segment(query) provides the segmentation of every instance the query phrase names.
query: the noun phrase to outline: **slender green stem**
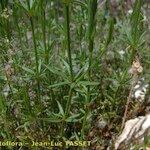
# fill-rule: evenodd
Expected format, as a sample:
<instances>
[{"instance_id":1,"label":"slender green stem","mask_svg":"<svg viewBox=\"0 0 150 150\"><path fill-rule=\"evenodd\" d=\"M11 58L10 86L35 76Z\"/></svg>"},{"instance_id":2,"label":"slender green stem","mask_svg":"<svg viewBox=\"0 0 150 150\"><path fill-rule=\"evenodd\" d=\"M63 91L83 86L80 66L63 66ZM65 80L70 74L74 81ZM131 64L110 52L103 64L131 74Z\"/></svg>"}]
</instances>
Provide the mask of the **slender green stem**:
<instances>
[{"instance_id":1,"label":"slender green stem","mask_svg":"<svg viewBox=\"0 0 150 150\"><path fill-rule=\"evenodd\" d=\"M81 132L81 139L84 139L84 134L86 122L87 116L88 118L89 111L90 111L88 106L86 105L85 110L85 114L83 120ZM91 98L90 95L90 87L88 87L87 94L87 98L86 103L87 105L89 103Z\"/></svg>"},{"instance_id":2,"label":"slender green stem","mask_svg":"<svg viewBox=\"0 0 150 150\"><path fill-rule=\"evenodd\" d=\"M94 40L95 23L95 17L97 9L97 0L89 0L88 3L88 41L89 57L88 76L88 80L91 81L92 67L93 52ZM81 138L84 139L85 124L86 124L87 117L89 113L89 108L87 106L88 104L91 100L91 95L90 86L87 87L87 92L86 103L85 114L82 125L81 134Z\"/></svg>"},{"instance_id":3,"label":"slender green stem","mask_svg":"<svg viewBox=\"0 0 150 150\"><path fill-rule=\"evenodd\" d=\"M33 16L29 14L29 18L32 32L32 36L34 47L35 58L36 64L36 74L37 88L37 92L38 100L40 100L40 92L41 94L40 87L40 83L39 74L38 65L39 67L38 59L39 61L38 54L37 47L35 34L34 25ZM28 8L30 11L30 7L29 0L27 0L28 4Z\"/></svg>"},{"instance_id":4,"label":"slender green stem","mask_svg":"<svg viewBox=\"0 0 150 150\"><path fill-rule=\"evenodd\" d=\"M71 54L70 41L71 43L70 38L70 27L69 23L70 25L69 11L69 5L65 5L65 10L66 24L66 36L67 40L66 38L67 44L67 49L69 62L70 70L71 78L72 83L73 81L73 72L72 61Z\"/></svg>"},{"instance_id":5,"label":"slender green stem","mask_svg":"<svg viewBox=\"0 0 150 150\"><path fill-rule=\"evenodd\" d=\"M70 42L70 27L69 23L70 25L69 10L69 5L65 5L65 9L66 21L66 30L67 44L68 57L69 61L70 70L71 82L75 81L74 80L73 70L72 63L71 53ZM70 110L71 101L72 95L72 89L70 86L69 96L66 107L65 114L67 116Z\"/></svg>"},{"instance_id":6,"label":"slender green stem","mask_svg":"<svg viewBox=\"0 0 150 150\"><path fill-rule=\"evenodd\" d=\"M69 93L68 100L66 106L65 112L64 119L62 123L61 132L61 136L65 135L64 134L65 120L67 117L69 113L71 106L71 101L73 92L72 88L70 88Z\"/></svg>"},{"instance_id":7,"label":"slender green stem","mask_svg":"<svg viewBox=\"0 0 150 150\"><path fill-rule=\"evenodd\" d=\"M25 54L23 50L23 45L21 32L19 26L18 18L17 13L18 11L16 5L14 8L14 18L17 30L19 38L19 40L22 52L23 56L25 56Z\"/></svg>"},{"instance_id":8,"label":"slender green stem","mask_svg":"<svg viewBox=\"0 0 150 150\"><path fill-rule=\"evenodd\" d=\"M69 10L69 4L67 5L66 3L65 7L64 12L65 10L65 17L66 25L65 23L66 34L67 50L69 62L70 70L71 83L75 82L74 81L73 69L72 64L71 50L70 45L70 41L71 43L70 38L70 25ZM67 102L65 111L64 120L62 123L61 134L62 135L64 134L65 120L67 117L70 111L71 105L71 103L73 91L72 87L70 86L68 101Z\"/></svg>"},{"instance_id":9,"label":"slender green stem","mask_svg":"<svg viewBox=\"0 0 150 150\"><path fill-rule=\"evenodd\" d=\"M59 0L55 0L54 2L55 10L54 14L55 14L56 23L58 23L59 18L59 14L58 10L59 6Z\"/></svg>"},{"instance_id":10,"label":"slender green stem","mask_svg":"<svg viewBox=\"0 0 150 150\"><path fill-rule=\"evenodd\" d=\"M46 24L45 10L45 4L43 0L41 0L41 6L40 4L41 8L41 23L42 29L43 39L45 54L45 63L48 64L49 54L47 50L46 37L46 26L45 22Z\"/></svg>"},{"instance_id":11,"label":"slender green stem","mask_svg":"<svg viewBox=\"0 0 150 150\"><path fill-rule=\"evenodd\" d=\"M34 18L30 17L30 21L32 30L33 41L34 45L35 56L36 62L36 75L38 90L38 99L40 99L40 84L39 73L38 66L39 66L38 62L39 58L38 57L38 53L36 43L35 33L34 28L33 19Z\"/></svg>"}]
</instances>

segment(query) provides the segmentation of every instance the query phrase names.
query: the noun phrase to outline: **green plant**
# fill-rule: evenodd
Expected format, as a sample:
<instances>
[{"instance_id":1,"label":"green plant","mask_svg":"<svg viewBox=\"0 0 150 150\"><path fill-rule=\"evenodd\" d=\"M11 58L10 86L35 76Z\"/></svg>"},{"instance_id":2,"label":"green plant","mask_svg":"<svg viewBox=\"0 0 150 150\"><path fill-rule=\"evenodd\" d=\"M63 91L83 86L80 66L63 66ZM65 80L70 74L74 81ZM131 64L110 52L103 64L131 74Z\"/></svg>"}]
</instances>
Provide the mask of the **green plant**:
<instances>
[{"instance_id":1,"label":"green plant","mask_svg":"<svg viewBox=\"0 0 150 150\"><path fill-rule=\"evenodd\" d=\"M133 76L128 74L134 59L139 60L140 64L143 68L143 72L138 75L138 79L144 77L147 84L149 83L149 64L150 60L149 49L149 33L148 31L149 21L144 19L145 8L142 0L136 0L133 6L128 7L133 10L133 14L129 14L124 2L122 1L114 3L108 0L103 2L95 0L61 0L13 0L15 1L2 0L0 3L0 97L0 137L2 141L9 140L31 143L33 140L42 141L55 140L53 141L78 140L89 140L94 141L88 149L97 149L101 146L105 145L104 150L107 146L111 149L113 147L111 139L114 139L119 132L122 120L124 114L124 121L131 117L135 116L132 109L127 106L125 113L125 107L128 97L131 108L136 109L137 105L137 101L132 100L132 84ZM30 144L19 149L40 149L44 147L31 147ZM103 130L102 123L106 124ZM145 102L142 105L150 105ZM65 150L70 147L64 147Z\"/></svg>"}]
</instances>

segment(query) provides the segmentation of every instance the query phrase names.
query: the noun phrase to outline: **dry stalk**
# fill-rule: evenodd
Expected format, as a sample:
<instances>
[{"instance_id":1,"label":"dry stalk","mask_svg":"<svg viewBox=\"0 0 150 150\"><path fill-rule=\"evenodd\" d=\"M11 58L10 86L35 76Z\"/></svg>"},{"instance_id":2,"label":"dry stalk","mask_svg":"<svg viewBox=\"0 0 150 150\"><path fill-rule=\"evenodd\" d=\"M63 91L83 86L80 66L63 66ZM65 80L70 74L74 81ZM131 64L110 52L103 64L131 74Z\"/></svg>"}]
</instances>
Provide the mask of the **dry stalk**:
<instances>
[{"instance_id":1,"label":"dry stalk","mask_svg":"<svg viewBox=\"0 0 150 150\"><path fill-rule=\"evenodd\" d=\"M128 96L127 101L125 108L125 110L122 123L121 129L125 128L124 127L127 116L129 105L131 101L132 97L132 95L134 88L138 81L139 74L143 71L143 69L141 65L138 57L137 56L133 62L131 69L129 70L129 74L130 72L133 76L132 79L133 81L131 85L130 91Z\"/></svg>"},{"instance_id":2,"label":"dry stalk","mask_svg":"<svg viewBox=\"0 0 150 150\"><path fill-rule=\"evenodd\" d=\"M122 123L121 129L125 128L124 127L127 116L129 105L131 101L132 97L132 94L135 86L138 80L138 76L139 75L135 74L133 76L133 82L131 86L131 88L129 92L128 99L127 97L127 102L125 108L125 110Z\"/></svg>"}]
</instances>

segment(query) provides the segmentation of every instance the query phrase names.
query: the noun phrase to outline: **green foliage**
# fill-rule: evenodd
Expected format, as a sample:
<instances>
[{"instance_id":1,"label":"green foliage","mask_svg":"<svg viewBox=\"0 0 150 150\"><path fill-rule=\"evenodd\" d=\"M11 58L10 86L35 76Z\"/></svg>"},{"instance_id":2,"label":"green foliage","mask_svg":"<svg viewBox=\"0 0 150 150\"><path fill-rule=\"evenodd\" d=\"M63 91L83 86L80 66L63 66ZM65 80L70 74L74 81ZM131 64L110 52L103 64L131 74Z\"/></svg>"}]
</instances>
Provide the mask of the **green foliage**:
<instances>
[{"instance_id":1,"label":"green foliage","mask_svg":"<svg viewBox=\"0 0 150 150\"><path fill-rule=\"evenodd\" d=\"M12 1L2 0L0 4L0 82L0 136L1 140L9 140L26 142L37 141L60 140L64 139L71 140L88 140L91 129L99 130L95 136L97 141L103 145L106 141L107 137L102 130L96 127L98 118L100 117L106 120L108 124L107 134L113 132L108 137L114 139L115 134L119 131L131 82L131 76L128 72L131 66L133 58L138 54L141 58L144 71L142 75L149 84L149 61L150 63L149 47L148 28L149 22L143 20L143 2L140 0L136 0L133 6L133 13L129 14L121 4L114 11L109 0L103 5L99 4L98 0L44 0L16 0ZM124 17L113 13L119 13L123 11Z\"/></svg>"}]
</instances>

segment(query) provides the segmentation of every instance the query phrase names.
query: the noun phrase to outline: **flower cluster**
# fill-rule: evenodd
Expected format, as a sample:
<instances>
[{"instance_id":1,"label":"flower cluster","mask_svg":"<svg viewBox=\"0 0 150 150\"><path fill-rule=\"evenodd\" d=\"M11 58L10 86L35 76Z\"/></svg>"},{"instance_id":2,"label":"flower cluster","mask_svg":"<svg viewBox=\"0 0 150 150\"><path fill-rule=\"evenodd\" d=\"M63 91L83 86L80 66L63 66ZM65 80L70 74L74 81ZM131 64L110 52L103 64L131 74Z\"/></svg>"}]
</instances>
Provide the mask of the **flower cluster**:
<instances>
[{"instance_id":1,"label":"flower cluster","mask_svg":"<svg viewBox=\"0 0 150 150\"><path fill-rule=\"evenodd\" d=\"M139 74L143 72L143 67L141 65L139 60L137 58L134 62L133 60L132 66L129 71L130 74L134 75L135 74Z\"/></svg>"}]
</instances>

